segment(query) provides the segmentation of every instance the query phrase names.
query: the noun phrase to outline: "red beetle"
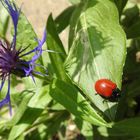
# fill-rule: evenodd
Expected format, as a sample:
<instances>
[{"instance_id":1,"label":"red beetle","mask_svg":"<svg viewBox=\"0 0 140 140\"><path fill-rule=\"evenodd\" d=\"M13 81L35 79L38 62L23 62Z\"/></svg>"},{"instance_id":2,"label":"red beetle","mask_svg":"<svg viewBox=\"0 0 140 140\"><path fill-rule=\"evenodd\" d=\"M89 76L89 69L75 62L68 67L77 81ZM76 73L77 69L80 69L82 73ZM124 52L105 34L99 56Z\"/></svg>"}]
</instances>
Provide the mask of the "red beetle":
<instances>
[{"instance_id":1,"label":"red beetle","mask_svg":"<svg viewBox=\"0 0 140 140\"><path fill-rule=\"evenodd\" d=\"M101 79L97 81L96 81L95 85L95 89L97 93L98 94L102 96L102 97L111 100L109 101L114 101L120 97L120 91L117 87L117 85L110 80L106 79Z\"/></svg>"}]
</instances>

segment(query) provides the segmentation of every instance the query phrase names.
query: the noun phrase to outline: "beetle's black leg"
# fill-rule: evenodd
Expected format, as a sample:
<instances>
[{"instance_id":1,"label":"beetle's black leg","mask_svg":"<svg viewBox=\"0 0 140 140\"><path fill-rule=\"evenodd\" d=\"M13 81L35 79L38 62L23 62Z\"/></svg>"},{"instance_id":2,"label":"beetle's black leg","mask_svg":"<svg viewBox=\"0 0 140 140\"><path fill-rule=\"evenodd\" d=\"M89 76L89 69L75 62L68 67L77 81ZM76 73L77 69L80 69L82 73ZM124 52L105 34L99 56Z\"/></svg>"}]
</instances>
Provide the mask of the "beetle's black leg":
<instances>
[{"instance_id":1,"label":"beetle's black leg","mask_svg":"<svg viewBox=\"0 0 140 140\"><path fill-rule=\"evenodd\" d=\"M105 98L103 101L103 103L108 102Z\"/></svg>"}]
</instances>

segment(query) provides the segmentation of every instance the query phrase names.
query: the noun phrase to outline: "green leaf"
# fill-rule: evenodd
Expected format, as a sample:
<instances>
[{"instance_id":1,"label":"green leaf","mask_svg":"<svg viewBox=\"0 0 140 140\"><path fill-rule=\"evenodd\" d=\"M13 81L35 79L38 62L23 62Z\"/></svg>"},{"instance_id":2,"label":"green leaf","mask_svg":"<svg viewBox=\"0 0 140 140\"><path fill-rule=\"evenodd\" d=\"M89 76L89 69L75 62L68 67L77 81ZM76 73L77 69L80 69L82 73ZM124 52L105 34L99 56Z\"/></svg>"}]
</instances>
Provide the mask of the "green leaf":
<instances>
[{"instance_id":1,"label":"green leaf","mask_svg":"<svg viewBox=\"0 0 140 140\"><path fill-rule=\"evenodd\" d=\"M93 129L92 131L93 128L91 124L89 122L83 121L83 127L82 125L81 133L85 136L86 140L93 140Z\"/></svg>"},{"instance_id":2,"label":"green leaf","mask_svg":"<svg viewBox=\"0 0 140 140\"><path fill-rule=\"evenodd\" d=\"M21 136L16 139L17 140L25 140L23 133Z\"/></svg>"},{"instance_id":3,"label":"green leaf","mask_svg":"<svg viewBox=\"0 0 140 140\"><path fill-rule=\"evenodd\" d=\"M61 104L72 113L77 117L78 117L87 121L95 125L104 126L108 126L106 122L101 118L91 106L85 99L81 94L75 87L64 82L60 80L56 79L55 79L52 84L50 88L50 94L53 98L54 99Z\"/></svg>"},{"instance_id":4,"label":"green leaf","mask_svg":"<svg viewBox=\"0 0 140 140\"><path fill-rule=\"evenodd\" d=\"M20 119L19 121L19 118L17 122L15 119L16 123L12 128L9 135L8 140L14 140L18 137L24 132L25 132L25 130L29 128L40 115L43 111L44 109L47 105L52 99L47 92L48 92L48 86L45 86L41 88L38 93L35 93L35 94L32 98L28 104L27 108L24 112L24 113ZM20 112L20 107L19 110Z\"/></svg>"},{"instance_id":5,"label":"green leaf","mask_svg":"<svg viewBox=\"0 0 140 140\"><path fill-rule=\"evenodd\" d=\"M69 24L71 17L72 14L75 9L75 6L71 6L69 7L62 12L55 20L55 22L57 30L58 33L62 32Z\"/></svg>"},{"instance_id":6,"label":"green leaf","mask_svg":"<svg viewBox=\"0 0 140 140\"><path fill-rule=\"evenodd\" d=\"M56 113L49 119L44 123L46 125L46 129L44 130L46 134L44 135L46 135L45 138L47 139L52 138L53 135L60 130L61 124L63 124L65 121L66 120L69 118L69 113L66 111L61 111L57 113Z\"/></svg>"},{"instance_id":7,"label":"green leaf","mask_svg":"<svg viewBox=\"0 0 140 140\"><path fill-rule=\"evenodd\" d=\"M140 36L140 29L139 31L140 20L139 13L140 9L138 5L133 5L132 3L132 6L125 9L123 16L124 16L124 17L121 22L124 27L124 29L127 35L127 38L135 38Z\"/></svg>"},{"instance_id":8,"label":"green leaf","mask_svg":"<svg viewBox=\"0 0 140 140\"><path fill-rule=\"evenodd\" d=\"M140 84L140 79L136 79L138 80L132 82L128 85L127 86L127 95L130 99L131 98L133 97L133 98L140 95L140 89L139 82Z\"/></svg>"},{"instance_id":9,"label":"green leaf","mask_svg":"<svg viewBox=\"0 0 140 140\"><path fill-rule=\"evenodd\" d=\"M58 134L62 126L69 117L69 113L65 110L63 111L58 111L51 113L53 112L46 114L43 115L43 116L45 120L41 121L42 122L38 125L37 123L36 127L37 125L36 129L33 130L32 127L29 129L27 133L29 133L26 135L26 139L32 139L30 140L34 139L32 140L36 139L34 140L38 139L36 140L42 140L46 139L47 140L52 139L53 136L57 134L56 133ZM32 132L29 131L31 130Z\"/></svg>"},{"instance_id":10,"label":"green leaf","mask_svg":"<svg viewBox=\"0 0 140 140\"><path fill-rule=\"evenodd\" d=\"M126 8L123 14L124 18L122 18L121 22L122 24L126 29L130 27L134 24L136 23L137 19L139 19L139 9L138 5L131 5L129 1L129 4L127 4L132 6L130 6L126 7Z\"/></svg>"},{"instance_id":11,"label":"green leaf","mask_svg":"<svg viewBox=\"0 0 140 140\"><path fill-rule=\"evenodd\" d=\"M127 119L116 123L112 126L115 128L131 136L136 136L134 137L139 136L140 136L139 130L140 122L140 117L135 118Z\"/></svg>"},{"instance_id":12,"label":"green leaf","mask_svg":"<svg viewBox=\"0 0 140 140\"><path fill-rule=\"evenodd\" d=\"M48 91L49 85L45 86L41 86L43 87L37 89L35 95L33 96L28 104L29 107L34 108L44 109L45 108L48 103L49 105L49 103L52 99L48 93Z\"/></svg>"},{"instance_id":13,"label":"green leaf","mask_svg":"<svg viewBox=\"0 0 140 140\"><path fill-rule=\"evenodd\" d=\"M128 0L114 0L115 3L118 9L120 15L120 17L124 8L127 3Z\"/></svg>"},{"instance_id":14,"label":"green leaf","mask_svg":"<svg viewBox=\"0 0 140 140\"><path fill-rule=\"evenodd\" d=\"M75 37L75 28L77 24L77 21L80 16L83 6L83 5L81 2L80 4L76 6L76 8L73 13L71 17L70 23L70 27L69 36L68 44L69 50L71 48L73 41Z\"/></svg>"},{"instance_id":15,"label":"green leaf","mask_svg":"<svg viewBox=\"0 0 140 140\"><path fill-rule=\"evenodd\" d=\"M49 55L51 62L51 66L52 66L55 73L57 77L58 77L63 80L66 80L66 76L63 65L64 61L66 57L66 53L64 49L63 45L60 39L59 38L56 28L55 23L53 20L52 15L50 15L47 22L47 41L46 41L48 49L56 52L50 52Z\"/></svg>"},{"instance_id":16,"label":"green leaf","mask_svg":"<svg viewBox=\"0 0 140 140\"><path fill-rule=\"evenodd\" d=\"M26 124L23 123L23 124L16 125L12 128L8 138L8 140L14 140L19 136L26 130L24 129L28 129L26 128L30 125Z\"/></svg>"},{"instance_id":17,"label":"green leaf","mask_svg":"<svg viewBox=\"0 0 140 140\"><path fill-rule=\"evenodd\" d=\"M22 116L25 112L27 108L27 105L29 101L33 95L33 92L26 90L28 91L25 91L19 94L23 94L22 97L23 95L22 100L17 110L16 109L16 113L10 122L9 121L6 125L10 126L14 126L21 118Z\"/></svg>"},{"instance_id":18,"label":"green leaf","mask_svg":"<svg viewBox=\"0 0 140 140\"><path fill-rule=\"evenodd\" d=\"M69 0L72 4L76 4L80 2L80 0Z\"/></svg>"},{"instance_id":19,"label":"green leaf","mask_svg":"<svg viewBox=\"0 0 140 140\"><path fill-rule=\"evenodd\" d=\"M74 82L94 104L108 116L113 121L115 116L116 110L116 103L108 102L103 102L103 98L95 94L96 92L94 88L94 85L97 80L103 78L110 79L117 84L118 88L121 88L122 73L126 55L126 40L124 32L119 24L119 19L117 10L114 4L108 0L97 0L99 1L90 0L85 3L81 3L81 4L76 10L71 21L71 28L72 32L70 34L70 44L72 44L71 48L65 63L65 67L68 75Z\"/></svg>"},{"instance_id":20,"label":"green leaf","mask_svg":"<svg viewBox=\"0 0 140 140\"><path fill-rule=\"evenodd\" d=\"M140 137L136 137L131 139L129 140L140 140Z\"/></svg>"},{"instance_id":21,"label":"green leaf","mask_svg":"<svg viewBox=\"0 0 140 140\"><path fill-rule=\"evenodd\" d=\"M140 39L135 39L131 44L131 45L127 50L128 53L127 54L126 60L124 68L124 76L131 80L136 80L134 79L139 77L140 70L140 66L138 61L137 63L136 57L137 51L138 53L140 43Z\"/></svg>"},{"instance_id":22,"label":"green leaf","mask_svg":"<svg viewBox=\"0 0 140 140\"><path fill-rule=\"evenodd\" d=\"M99 127L98 126L98 131L100 135L108 138L108 137L112 137L120 139L119 138L127 137L128 135L128 134L124 132L119 129L113 128ZM113 139L114 138L112 138L112 139Z\"/></svg>"},{"instance_id":23,"label":"green leaf","mask_svg":"<svg viewBox=\"0 0 140 140\"><path fill-rule=\"evenodd\" d=\"M16 101L19 102L18 106L17 106L14 108L13 106L12 110L13 112L12 117L8 122L7 120L3 121L1 119L0 126L0 132L1 136L4 136L4 133L8 133L9 134L10 131L13 126L17 124L20 119L21 119L27 108L27 105L33 94L33 92L31 91L25 91L21 93L14 94L14 98L16 94L17 98L18 97ZM8 137L8 135L6 136ZM9 113L8 114L9 116Z\"/></svg>"},{"instance_id":24,"label":"green leaf","mask_svg":"<svg viewBox=\"0 0 140 140\"><path fill-rule=\"evenodd\" d=\"M8 13L2 4L0 2L0 37L5 39L6 37L6 33L8 28L9 18L9 14Z\"/></svg>"},{"instance_id":25,"label":"green leaf","mask_svg":"<svg viewBox=\"0 0 140 140\"><path fill-rule=\"evenodd\" d=\"M139 30L140 24L140 20L139 18L137 22L134 23L136 24L134 24L130 27L127 29L126 30L127 37L128 39L131 38L136 38L140 36L140 28Z\"/></svg>"},{"instance_id":26,"label":"green leaf","mask_svg":"<svg viewBox=\"0 0 140 140\"><path fill-rule=\"evenodd\" d=\"M17 29L17 41L16 48L21 48L21 46L23 50L24 48L29 47L23 52L25 53L31 50L37 46L38 44L36 40L34 39L37 38L37 37L31 25L23 13L21 13L19 17L19 19ZM33 56L32 55L29 55L25 56L25 59L29 59Z\"/></svg>"},{"instance_id":27,"label":"green leaf","mask_svg":"<svg viewBox=\"0 0 140 140\"><path fill-rule=\"evenodd\" d=\"M85 135L83 136L87 139L85 140L93 140L93 133L94 135L93 130L92 124L86 121L84 121L78 118L77 118L74 120L76 124L82 135Z\"/></svg>"}]
</instances>

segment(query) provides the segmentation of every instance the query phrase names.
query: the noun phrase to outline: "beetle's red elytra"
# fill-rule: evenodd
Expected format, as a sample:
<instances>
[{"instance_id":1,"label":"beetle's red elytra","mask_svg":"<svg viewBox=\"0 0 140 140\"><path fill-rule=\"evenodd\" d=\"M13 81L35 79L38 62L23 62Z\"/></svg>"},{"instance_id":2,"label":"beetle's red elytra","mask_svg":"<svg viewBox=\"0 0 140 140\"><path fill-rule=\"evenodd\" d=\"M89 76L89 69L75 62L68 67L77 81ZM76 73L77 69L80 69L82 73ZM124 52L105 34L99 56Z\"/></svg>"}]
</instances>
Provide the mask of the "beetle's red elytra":
<instances>
[{"instance_id":1,"label":"beetle's red elytra","mask_svg":"<svg viewBox=\"0 0 140 140\"><path fill-rule=\"evenodd\" d=\"M120 91L117 87L116 83L112 82L111 80L105 79L100 79L96 81L95 85L95 89L97 93L98 94L102 96L104 98L112 100L116 100L119 96L120 98Z\"/></svg>"}]
</instances>

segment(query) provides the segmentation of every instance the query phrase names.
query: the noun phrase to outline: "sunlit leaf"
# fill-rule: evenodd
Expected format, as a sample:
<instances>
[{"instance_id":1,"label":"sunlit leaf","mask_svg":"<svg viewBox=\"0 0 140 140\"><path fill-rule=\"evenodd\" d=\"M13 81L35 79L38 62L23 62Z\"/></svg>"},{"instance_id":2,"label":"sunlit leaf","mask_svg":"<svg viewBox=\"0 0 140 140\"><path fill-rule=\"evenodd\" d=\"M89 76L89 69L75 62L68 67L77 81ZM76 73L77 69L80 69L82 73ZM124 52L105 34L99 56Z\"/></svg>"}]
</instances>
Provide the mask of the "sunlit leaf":
<instances>
[{"instance_id":1,"label":"sunlit leaf","mask_svg":"<svg viewBox=\"0 0 140 140\"><path fill-rule=\"evenodd\" d=\"M95 125L108 126L107 124L100 115L99 116L96 112L85 99L75 87L64 82L60 80L55 79L52 84L50 88L50 94L55 100L61 104L72 113L77 117L78 117L87 121Z\"/></svg>"},{"instance_id":2,"label":"sunlit leaf","mask_svg":"<svg viewBox=\"0 0 140 140\"><path fill-rule=\"evenodd\" d=\"M97 1L91 0L86 2L81 3L81 4L76 10L71 21L70 43L70 51L66 60L65 65L66 70L69 76L74 82L97 107L101 110L113 121L116 111L116 103L107 102L103 102L104 99L96 94L94 87L95 82L99 79L104 78L109 79L116 83L121 90L121 83L123 67L125 61L126 51L126 40L124 32L119 24L119 19L117 10L114 4L108 0L99 0Z\"/></svg>"},{"instance_id":3,"label":"sunlit leaf","mask_svg":"<svg viewBox=\"0 0 140 140\"><path fill-rule=\"evenodd\" d=\"M37 37L31 25L28 20L22 12L19 17L19 19L17 29L17 41L16 48L21 48L22 46L22 49L26 49L24 48L29 47L23 52L25 53L31 50L37 46L38 45L36 40L35 40ZM27 55L26 57L27 59L32 57L32 55Z\"/></svg>"},{"instance_id":4,"label":"sunlit leaf","mask_svg":"<svg viewBox=\"0 0 140 140\"><path fill-rule=\"evenodd\" d=\"M92 125L88 122L78 118L77 118L74 120L79 130L80 130L81 134L85 136L86 140L93 140L93 136L94 134L92 129Z\"/></svg>"}]
</instances>

